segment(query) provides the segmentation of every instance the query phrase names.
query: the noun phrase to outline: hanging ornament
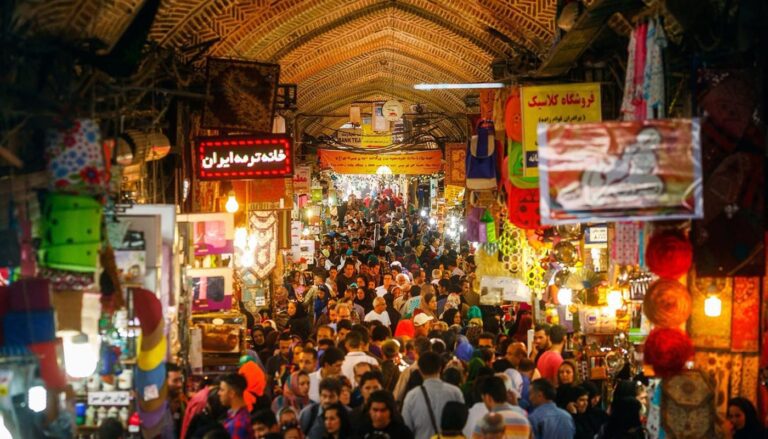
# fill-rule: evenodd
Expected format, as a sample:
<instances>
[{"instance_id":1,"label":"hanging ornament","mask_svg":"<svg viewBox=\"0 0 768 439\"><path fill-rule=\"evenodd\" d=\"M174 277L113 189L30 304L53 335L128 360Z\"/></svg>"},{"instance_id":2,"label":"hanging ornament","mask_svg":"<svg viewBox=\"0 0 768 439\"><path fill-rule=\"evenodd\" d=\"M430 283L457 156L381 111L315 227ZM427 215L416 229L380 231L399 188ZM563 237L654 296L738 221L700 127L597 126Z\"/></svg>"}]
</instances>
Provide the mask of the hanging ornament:
<instances>
[{"instance_id":1,"label":"hanging ornament","mask_svg":"<svg viewBox=\"0 0 768 439\"><path fill-rule=\"evenodd\" d=\"M565 286L567 281L571 274L567 269L564 269L559 271L555 274L554 281L555 285L560 286Z\"/></svg>"},{"instance_id":2,"label":"hanging ornament","mask_svg":"<svg viewBox=\"0 0 768 439\"><path fill-rule=\"evenodd\" d=\"M570 224L558 225L555 229L557 233L562 239L569 240L575 240L580 239L582 233L582 229L581 224L575 223L577 224Z\"/></svg>"},{"instance_id":3,"label":"hanging ornament","mask_svg":"<svg viewBox=\"0 0 768 439\"><path fill-rule=\"evenodd\" d=\"M496 226L494 218L489 209L486 209L482 217L481 218L481 222L485 224L485 228L486 240L487 243L496 243L497 239L496 232Z\"/></svg>"},{"instance_id":4,"label":"hanging ornament","mask_svg":"<svg viewBox=\"0 0 768 439\"><path fill-rule=\"evenodd\" d=\"M647 248L645 257L646 263L649 269L660 277L665 278L676 279L687 273L692 263L693 252L691 244L682 233L674 230L668 230L655 233L650 239Z\"/></svg>"},{"instance_id":5,"label":"hanging ornament","mask_svg":"<svg viewBox=\"0 0 768 439\"><path fill-rule=\"evenodd\" d=\"M573 266L578 260L578 251L572 243L568 241L562 241L555 245L553 250L552 255L556 261L567 266Z\"/></svg>"},{"instance_id":6,"label":"hanging ornament","mask_svg":"<svg viewBox=\"0 0 768 439\"><path fill-rule=\"evenodd\" d=\"M684 368L687 361L692 358L694 354L694 350L692 342L686 333L676 328L655 328L650 333L645 341L643 361L653 366L655 374L662 378L667 378L675 375L681 372Z\"/></svg>"},{"instance_id":7,"label":"hanging ornament","mask_svg":"<svg viewBox=\"0 0 768 439\"><path fill-rule=\"evenodd\" d=\"M658 326L672 328L677 327L686 322L690 315L692 307L690 295L686 287L676 280L668 279L660 279L653 283L649 288L645 296L643 303L643 310L645 314L652 323Z\"/></svg>"}]
</instances>

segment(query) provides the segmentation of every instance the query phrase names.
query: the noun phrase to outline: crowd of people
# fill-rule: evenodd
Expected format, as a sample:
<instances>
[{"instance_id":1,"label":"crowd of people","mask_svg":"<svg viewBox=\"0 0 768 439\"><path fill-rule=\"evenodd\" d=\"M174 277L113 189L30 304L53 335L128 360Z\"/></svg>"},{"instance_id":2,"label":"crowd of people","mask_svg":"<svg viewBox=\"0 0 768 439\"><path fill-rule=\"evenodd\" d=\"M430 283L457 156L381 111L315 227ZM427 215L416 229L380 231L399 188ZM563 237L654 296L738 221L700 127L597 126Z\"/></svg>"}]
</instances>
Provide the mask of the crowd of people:
<instances>
[{"instance_id":1,"label":"crowd of people","mask_svg":"<svg viewBox=\"0 0 768 439\"><path fill-rule=\"evenodd\" d=\"M261 379L252 379L247 373L231 374L205 384L192 398L176 405L177 438L274 438L297 439L356 438L443 439L466 438L577 439L646 437L643 423L648 404L643 385L635 380L619 381L612 393L611 403L604 409L602 385L580 377L580 370L564 350L567 334L563 326L532 325L531 309L525 304L504 308L482 305L474 286L474 261L468 247L444 241L425 215L389 191L358 201L352 196L339 212L338 224L322 237L312 272L291 272L275 296L274 310L251 327L251 344L245 361ZM754 408L746 399L736 399L728 406L735 439L763 434ZM534 330L533 346L526 345L529 328Z\"/></svg>"}]
</instances>

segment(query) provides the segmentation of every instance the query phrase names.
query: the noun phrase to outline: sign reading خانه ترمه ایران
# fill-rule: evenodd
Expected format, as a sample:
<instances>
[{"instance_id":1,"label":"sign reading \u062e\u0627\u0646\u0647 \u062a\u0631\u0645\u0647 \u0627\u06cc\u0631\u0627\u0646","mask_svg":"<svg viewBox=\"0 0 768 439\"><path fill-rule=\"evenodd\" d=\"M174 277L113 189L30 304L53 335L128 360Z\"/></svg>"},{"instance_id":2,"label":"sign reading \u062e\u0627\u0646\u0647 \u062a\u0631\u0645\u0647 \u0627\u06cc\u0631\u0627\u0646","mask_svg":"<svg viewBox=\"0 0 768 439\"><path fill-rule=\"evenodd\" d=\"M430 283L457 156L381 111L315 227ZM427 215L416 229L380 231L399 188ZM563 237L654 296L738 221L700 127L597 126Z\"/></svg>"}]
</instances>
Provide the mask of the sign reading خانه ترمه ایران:
<instances>
[{"instance_id":1,"label":"sign reading \u062e\u0627\u0646\u0647 \u062a\u0631\u0645\u0647 \u0627\u06cc\u0631\u0627\u0646","mask_svg":"<svg viewBox=\"0 0 768 439\"><path fill-rule=\"evenodd\" d=\"M206 137L197 139L195 148L196 152L197 176L202 180L224 180L291 177L293 173L292 140L290 136L266 134L261 135Z\"/></svg>"}]
</instances>

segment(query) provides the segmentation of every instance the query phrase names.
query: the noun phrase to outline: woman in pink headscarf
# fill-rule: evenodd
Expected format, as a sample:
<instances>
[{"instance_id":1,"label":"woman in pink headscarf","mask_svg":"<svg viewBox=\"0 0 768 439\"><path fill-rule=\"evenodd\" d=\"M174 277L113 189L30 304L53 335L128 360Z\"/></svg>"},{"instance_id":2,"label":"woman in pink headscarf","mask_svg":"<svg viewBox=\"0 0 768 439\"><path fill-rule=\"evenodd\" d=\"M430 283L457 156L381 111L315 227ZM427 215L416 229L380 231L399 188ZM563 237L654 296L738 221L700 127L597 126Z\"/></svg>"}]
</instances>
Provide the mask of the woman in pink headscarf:
<instances>
[{"instance_id":1,"label":"woman in pink headscarf","mask_svg":"<svg viewBox=\"0 0 768 439\"><path fill-rule=\"evenodd\" d=\"M283 391L282 395L276 397L273 401L271 408L275 414L285 407L292 407L299 412L306 406L310 404L310 400L308 394L310 383L309 375L303 371L298 371L292 373L286 381L283 387Z\"/></svg>"}]
</instances>

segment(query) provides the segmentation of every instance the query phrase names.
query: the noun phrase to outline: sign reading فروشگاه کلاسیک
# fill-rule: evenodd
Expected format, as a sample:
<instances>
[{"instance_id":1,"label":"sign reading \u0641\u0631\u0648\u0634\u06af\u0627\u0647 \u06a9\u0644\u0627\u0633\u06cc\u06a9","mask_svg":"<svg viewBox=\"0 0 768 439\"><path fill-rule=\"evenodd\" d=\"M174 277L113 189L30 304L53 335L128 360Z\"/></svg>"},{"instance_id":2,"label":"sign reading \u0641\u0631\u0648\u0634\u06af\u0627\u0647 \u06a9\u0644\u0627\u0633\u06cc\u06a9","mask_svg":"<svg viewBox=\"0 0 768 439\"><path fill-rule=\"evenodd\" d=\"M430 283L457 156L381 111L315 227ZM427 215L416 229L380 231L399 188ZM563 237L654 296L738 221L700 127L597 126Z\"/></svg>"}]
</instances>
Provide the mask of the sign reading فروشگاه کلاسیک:
<instances>
[{"instance_id":1,"label":"sign reading \u0641\u0631\u0648\u0634\u06af\u0627\u0647 \u06a9\u0644\u0627\u0633\u06cc\u06a9","mask_svg":"<svg viewBox=\"0 0 768 439\"><path fill-rule=\"evenodd\" d=\"M538 146L537 128L539 123L562 123L595 122L601 121L601 96L599 83L578 83L570 84L531 86L524 86L521 90L521 97L523 133L523 153L524 177L538 177Z\"/></svg>"},{"instance_id":2,"label":"sign reading \u0641\u0631\u0648\u0634\u06af\u0627\u0647 \u06a9\u0644\u0627\u0633\u06cc\u06a9","mask_svg":"<svg viewBox=\"0 0 768 439\"><path fill-rule=\"evenodd\" d=\"M293 176L292 138L286 135L250 135L246 136L209 137L197 139L195 148L197 157L197 176L202 180L226 180L268 178L284 178Z\"/></svg>"}]
</instances>

